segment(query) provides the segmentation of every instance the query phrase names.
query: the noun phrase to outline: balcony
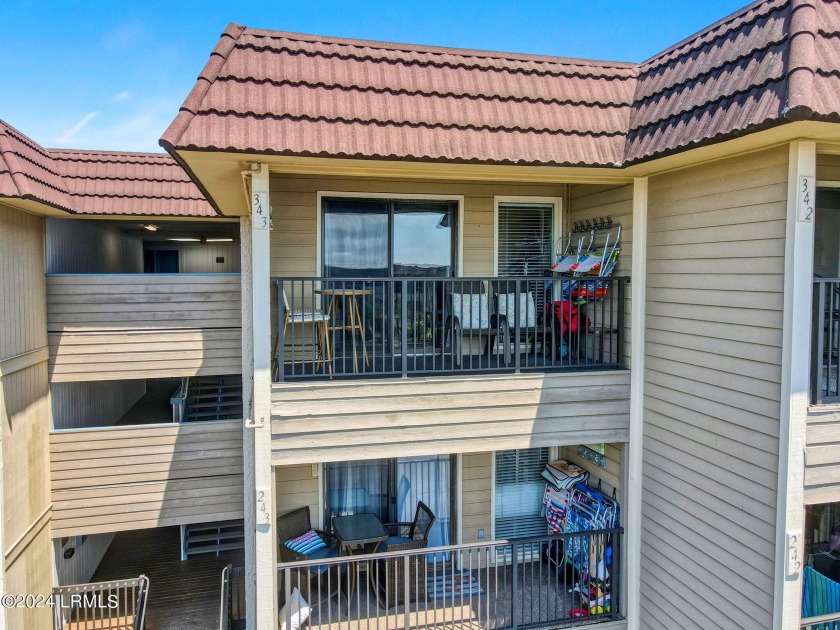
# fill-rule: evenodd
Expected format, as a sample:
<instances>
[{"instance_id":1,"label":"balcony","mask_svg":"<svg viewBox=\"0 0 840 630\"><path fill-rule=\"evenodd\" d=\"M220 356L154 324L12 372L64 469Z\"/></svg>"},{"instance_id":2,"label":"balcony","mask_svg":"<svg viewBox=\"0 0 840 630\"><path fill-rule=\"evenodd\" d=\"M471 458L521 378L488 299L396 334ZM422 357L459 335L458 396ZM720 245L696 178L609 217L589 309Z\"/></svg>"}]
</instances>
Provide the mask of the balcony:
<instances>
[{"instance_id":1,"label":"balcony","mask_svg":"<svg viewBox=\"0 0 840 630\"><path fill-rule=\"evenodd\" d=\"M239 274L52 274L47 276L47 315L50 375L52 382L88 381L232 374L241 373L241 291Z\"/></svg>"},{"instance_id":2,"label":"balcony","mask_svg":"<svg viewBox=\"0 0 840 630\"><path fill-rule=\"evenodd\" d=\"M607 370L622 369L624 362L625 297L628 278L507 277L503 278L428 278L404 277L353 279L273 277L275 318L272 373L275 382L353 378L422 377L438 375L505 374Z\"/></svg>"},{"instance_id":3,"label":"balcony","mask_svg":"<svg viewBox=\"0 0 840 630\"><path fill-rule=\"evenodd\" d=\"M299 592L302 606L308 606L308 628L421 628L490 628L495 629L573 627L621 620L619 584L622 528L589 532L364 555L278 564L280 602L293 602ZM221 629L239 628L245 613L241 595L242 571L229 569L223 584ZM295 605L283 606L279 622L289 628L296 622Z\"/></svg>"}]
</instances>

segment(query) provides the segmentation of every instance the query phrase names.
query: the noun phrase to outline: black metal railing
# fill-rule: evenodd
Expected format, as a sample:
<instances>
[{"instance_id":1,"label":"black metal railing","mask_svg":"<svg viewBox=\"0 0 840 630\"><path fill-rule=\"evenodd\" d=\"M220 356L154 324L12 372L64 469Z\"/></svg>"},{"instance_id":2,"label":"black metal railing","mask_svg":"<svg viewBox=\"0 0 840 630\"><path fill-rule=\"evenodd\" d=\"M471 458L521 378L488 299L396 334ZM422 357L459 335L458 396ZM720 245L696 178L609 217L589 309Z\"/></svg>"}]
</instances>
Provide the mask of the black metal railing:
<instances>
[{"instance_id":1,"label":"black metal railing","mask_svg":"<svg viewBox=\"0 0 840 630\"><path fill-rule=\"evenodd\" d=\"M840 386L838 382L838 372L840 364L840 279L815 278L813 284L812 338L811 355L812 362L810 382L811 386L811 404L840 403Z\"/></svg>"},{"instance_id":2,"label":"black metal railing","mask_svg":"<svg viewBox=\"0 0 840 630\"><path fill-rule=\"evenodd\" d=\"M53 588L53 630L63 630L67 628L130 628L141 630L145 627L145 615L149 585L149 579L142 575L136 578L103 582L61 586Z\"/></svg>"},{"instance_id":3,"label":"black metal railing","mask_svg":"<svg viewBox=\"0 0 840 630\"><path fill-rule=\"evenodd\" d=\"M369 278L338 279L322 278L273 278L275 319L272 376L275 382L304 378L403 376L474 372L516 372L538 370L616 369L622 367L626 278L515 277L511 278Z\"/></svg>"},{"instance_id":4,"label":"black metal railing","mask_svg":"<svg viewBox=\"0 0 840 630\"><path fill-rule=\"evenodd\" d=\"M246 626L246 617L244 572L244 567L234 567L228 564L222 571L220 614L220 630L244 630Z\"/></svg>"},{"instance_id":5,"label":"black metal railing","mask_svg":"<svg viewBox=\"0 0 840 630\"><path fill-rule=\"evenodd\" d=\"M359 627L414 628L478 627L495 630L571 626L620 619L620 565L622 528L523 539L343 557L278 564L281 609L280 622L288 628L303 620L293 619L299 609L308 609L308 627L338 627L339 622L359 623Z\"/></svg>"}]
</instances>

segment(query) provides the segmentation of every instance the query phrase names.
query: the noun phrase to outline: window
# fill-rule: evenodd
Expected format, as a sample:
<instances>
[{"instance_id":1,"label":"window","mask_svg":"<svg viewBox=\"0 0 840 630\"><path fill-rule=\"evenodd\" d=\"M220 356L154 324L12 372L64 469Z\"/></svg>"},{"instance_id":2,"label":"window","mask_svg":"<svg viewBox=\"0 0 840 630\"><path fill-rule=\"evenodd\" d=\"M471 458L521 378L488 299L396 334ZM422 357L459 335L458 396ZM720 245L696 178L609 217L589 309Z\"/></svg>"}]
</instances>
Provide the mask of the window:
<instances>
[{"instance_id":1,"label":"window","mask_svg":"<svg viewBox=\"0 0 840 630\"><path fill-rule=\"evenodd\" d=\"M495 455L495 538L499 540L544 535L548 533L547 523L541 512L545 482L541 474L549 460L549 448L544 448L498 451Z\"/></svg>"},{"instance_id":2,"label":"window","mask_svg":"<svg viewBox=\"0 0 840 630\"><path fill-rule=\"evenodd\" d=\"M500 201L498 205L497 218L497 275L501 277L520 276L541 276L554 264L553 255L555 203L517 202Z\"/></svg>"}]
</instances>

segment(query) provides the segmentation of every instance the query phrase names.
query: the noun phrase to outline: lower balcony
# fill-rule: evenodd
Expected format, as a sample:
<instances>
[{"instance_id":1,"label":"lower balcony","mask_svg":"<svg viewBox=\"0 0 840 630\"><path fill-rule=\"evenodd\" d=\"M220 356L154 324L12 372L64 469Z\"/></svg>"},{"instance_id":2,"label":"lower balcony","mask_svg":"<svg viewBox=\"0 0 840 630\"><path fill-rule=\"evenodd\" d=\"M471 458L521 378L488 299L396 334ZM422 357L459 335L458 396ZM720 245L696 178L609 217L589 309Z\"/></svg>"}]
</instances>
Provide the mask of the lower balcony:
<instances>
[{"instance_id":1,"label":"lower balcony","mask_svg":"<svg viewBox=\"0 0 840 630\"><path fill-rule=\"evenodd\" d=\"M280 627L290 628L307 623L309 628L330 629L431 629L435 628L486 629L575 627L600 622L618 622L622 619L619 602L620 548L623 530L617 528L577 534L568 534L482 544L459 545L279 564L280 606ZM223 586L222 629L243 627L244 614L241 592L242 571L232 567Z\"/></svg>"}]
</instances>

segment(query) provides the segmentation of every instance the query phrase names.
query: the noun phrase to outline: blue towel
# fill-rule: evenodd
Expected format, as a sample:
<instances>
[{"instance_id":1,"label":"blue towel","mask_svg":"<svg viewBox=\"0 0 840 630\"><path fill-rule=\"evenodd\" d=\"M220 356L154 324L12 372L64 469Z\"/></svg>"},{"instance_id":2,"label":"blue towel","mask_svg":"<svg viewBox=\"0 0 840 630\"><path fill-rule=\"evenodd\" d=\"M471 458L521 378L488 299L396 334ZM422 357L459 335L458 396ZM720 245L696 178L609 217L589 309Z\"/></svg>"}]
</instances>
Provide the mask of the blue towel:
<instances>
[{"instance_id":1,"label":"blue towel","mask_svg":"<svg viewBox=\"0 0 840 630\"><path fill-rule=\"evenodd\" d=\"M803 618L823 615L833 613L840 612L840 584L821 574L808 565L803 573L803 591L802 614Z\"/></svg>"}]
</instances>

